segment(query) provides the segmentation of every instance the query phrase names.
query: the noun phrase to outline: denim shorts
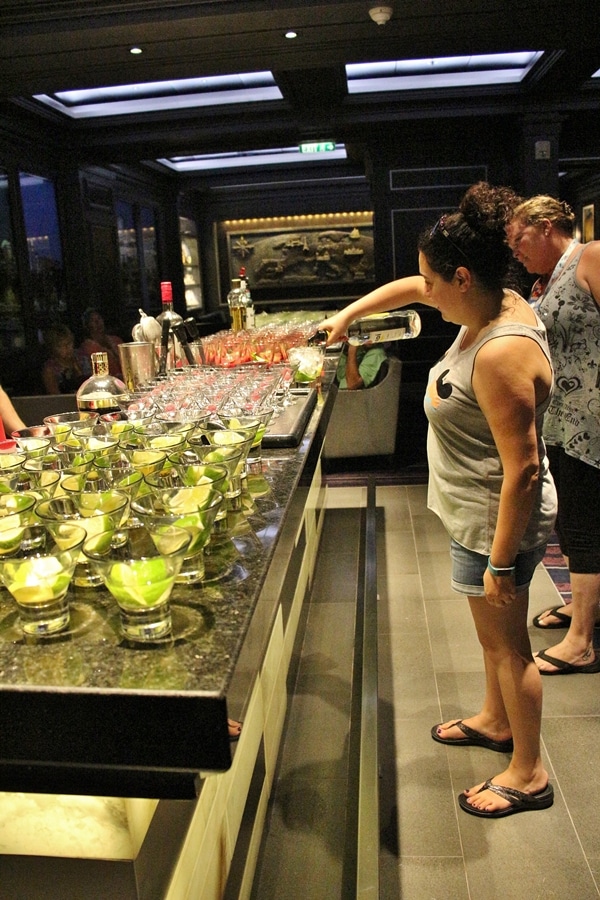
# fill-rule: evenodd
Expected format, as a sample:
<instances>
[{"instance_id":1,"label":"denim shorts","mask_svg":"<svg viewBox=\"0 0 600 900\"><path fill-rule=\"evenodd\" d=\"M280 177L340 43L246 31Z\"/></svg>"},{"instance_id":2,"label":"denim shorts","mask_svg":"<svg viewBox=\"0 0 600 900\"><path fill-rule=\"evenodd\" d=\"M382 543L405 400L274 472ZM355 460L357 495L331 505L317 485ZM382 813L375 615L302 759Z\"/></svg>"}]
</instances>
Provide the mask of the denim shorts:
<instances>
[{"instance_id":1,"label":"denim shorts","mask_svg":"<svg viewBox=\"0 0 600 900\"><path fill-rule=\"evenodd\" d=\"M474 597L485 596L483 585L483 577L487 566L488 556L467 549L451 539L452 574L451 583L453 590ZM534 571L545 555L546 544L537 548L518 554L515 561L515 578L517 591L523 591L528 587L533 577Z\"/></svg>"}]
</instances>

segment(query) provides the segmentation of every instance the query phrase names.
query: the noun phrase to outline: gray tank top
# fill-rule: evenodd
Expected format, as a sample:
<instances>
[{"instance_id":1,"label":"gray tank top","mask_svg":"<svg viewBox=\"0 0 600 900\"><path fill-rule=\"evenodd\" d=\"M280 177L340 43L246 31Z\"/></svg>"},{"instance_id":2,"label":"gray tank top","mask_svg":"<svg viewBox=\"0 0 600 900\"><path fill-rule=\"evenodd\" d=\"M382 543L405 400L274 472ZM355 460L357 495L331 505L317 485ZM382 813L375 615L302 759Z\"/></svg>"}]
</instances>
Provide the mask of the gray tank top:
<instances>
[{"instance_id":1,"label":"gray tank top","mask_svg":"<svg viewBox=\"0 0 600 900\"><path fill-rule=\"evenodd\" d=\"M439 516L451 537L467 549L486 555L490 552L496 526L503 475L502 465L489 425L477 402L472 385L472 377L476 355L484 344L500 336L517 335L536 341L550 363L550 357L544 325L538 318L538 327L515 323L497 325L466 350L461 350L460 345L466 330L462 328L454 342L442 359L431 369L424 405L429 424L428 435L429 484L428 507ZM543 418L550 401L551 394L536 410L536 425L541 472L537 500L520 547L520 552L536 548L546 542L553 529L556 512L556 493L549 470L542 436Z\"/></svg>"}]
</instances>

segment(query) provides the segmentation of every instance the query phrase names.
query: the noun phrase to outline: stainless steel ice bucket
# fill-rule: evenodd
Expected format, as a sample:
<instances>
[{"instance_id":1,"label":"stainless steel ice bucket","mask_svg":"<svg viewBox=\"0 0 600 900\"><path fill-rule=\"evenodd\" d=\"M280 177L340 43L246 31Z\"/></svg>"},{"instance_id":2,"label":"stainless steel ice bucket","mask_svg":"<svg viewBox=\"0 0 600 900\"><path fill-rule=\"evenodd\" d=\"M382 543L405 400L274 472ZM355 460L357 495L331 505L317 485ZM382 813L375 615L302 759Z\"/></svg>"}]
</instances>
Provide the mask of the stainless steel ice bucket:
<instances>
[{"instance_id":1,"label":"stainless steel ice bucket","mask_svg":"<svg viewBox=\"0 0 600 900\"><path fill-rule=\"evenodd\" d=\"M123 379L129 389L135 391L155 378L157 370L157 359L155 347L152 342L127 342L119 345L119 350Z\"/></svg>"}]
</instances>

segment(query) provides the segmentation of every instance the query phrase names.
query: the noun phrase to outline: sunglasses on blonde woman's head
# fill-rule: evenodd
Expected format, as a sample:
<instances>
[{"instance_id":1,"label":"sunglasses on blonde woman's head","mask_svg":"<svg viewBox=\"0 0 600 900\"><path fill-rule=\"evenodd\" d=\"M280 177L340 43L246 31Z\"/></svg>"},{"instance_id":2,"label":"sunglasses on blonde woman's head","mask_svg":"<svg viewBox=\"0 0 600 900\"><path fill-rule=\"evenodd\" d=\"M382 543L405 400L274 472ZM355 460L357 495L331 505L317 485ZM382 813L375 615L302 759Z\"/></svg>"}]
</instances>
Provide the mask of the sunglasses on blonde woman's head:
<instances>
[{"instance_id":1,"label":"sunglasses on blonde woman's head","mask_svg":"<svg viewBox=\"0 0 600 900\"><path fill-rule=\"evenodd\" d=\"M434 237L437 232L441 233L443 237L447 240L454 249L463 256L466 261L471 265L468 255L457 245L451 237L445 225L448 216L444 213L438 220L432 228L430 232L430 238Z\"/></svg>"}]
</instances>

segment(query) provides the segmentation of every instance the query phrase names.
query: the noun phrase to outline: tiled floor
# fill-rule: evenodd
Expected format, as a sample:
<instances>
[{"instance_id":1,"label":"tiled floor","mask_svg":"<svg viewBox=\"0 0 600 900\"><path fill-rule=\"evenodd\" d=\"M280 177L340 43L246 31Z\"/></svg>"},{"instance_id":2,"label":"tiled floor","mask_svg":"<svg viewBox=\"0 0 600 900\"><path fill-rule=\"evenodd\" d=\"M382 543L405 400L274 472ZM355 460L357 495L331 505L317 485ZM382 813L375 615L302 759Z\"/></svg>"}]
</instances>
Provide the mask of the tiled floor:
<instances>
[{"instance_id":1,"label":"tiled floor","mask_svg":"<svg viewBox=\"0 0 600 900\"><path fill-rule=\"evenodd\" d=\"M482 660L466 601L449 589L448 540L442 527L425 506L425 485L384 486L377 489L379 622L381 815L381 898L476 900L554 898L590 899L600 897L600 769L597 756L600 739L600 678L557 677L544 679L543 751L555 790L555 804L550 810L526 813L488 822L466 814L457 807L456 796L463 788L495 774L506 764L501 756L480 748L446 748L432 741L429 728L438 721L476 711L482 695ZM254 891L256 900L316 900L350 896L340 887L345 796L344 791L353 617L352 584L357 531L351 510L367 502L364 488L333 488L329 490L330 511L316 578L295 697L292 703L261 872ZM532 614L557 601L556 590L542 567L536 573L531 593ZM541 649L563 632L547 634L531 627L533 649Z\"/></svg>"}]
</instances>

